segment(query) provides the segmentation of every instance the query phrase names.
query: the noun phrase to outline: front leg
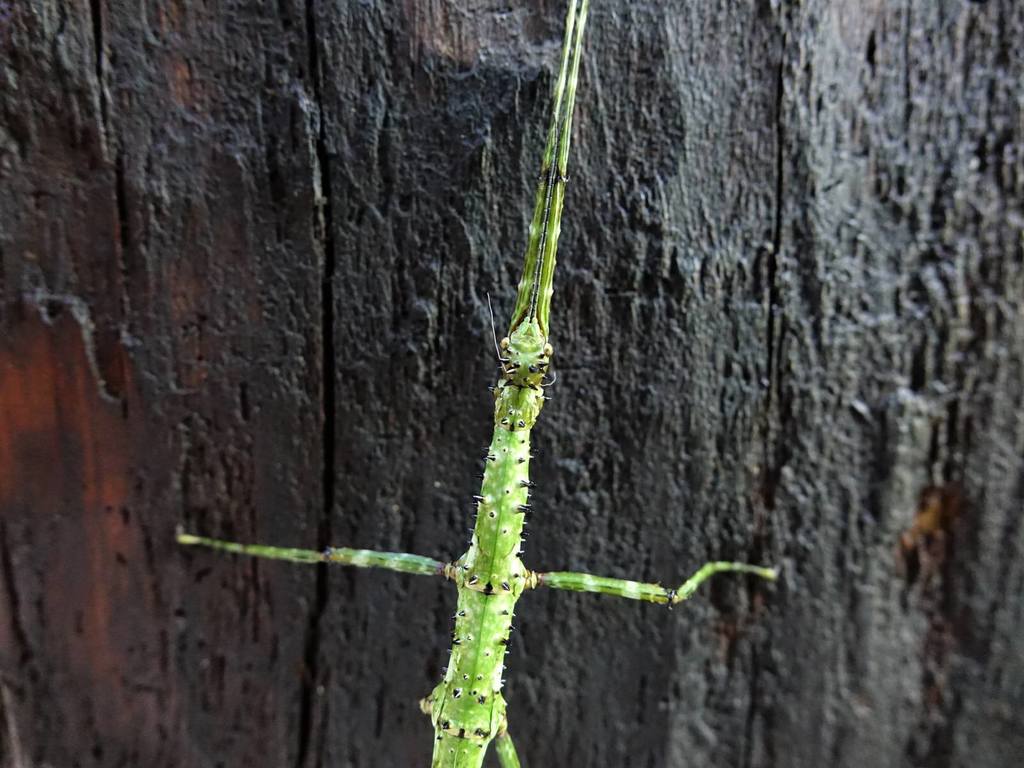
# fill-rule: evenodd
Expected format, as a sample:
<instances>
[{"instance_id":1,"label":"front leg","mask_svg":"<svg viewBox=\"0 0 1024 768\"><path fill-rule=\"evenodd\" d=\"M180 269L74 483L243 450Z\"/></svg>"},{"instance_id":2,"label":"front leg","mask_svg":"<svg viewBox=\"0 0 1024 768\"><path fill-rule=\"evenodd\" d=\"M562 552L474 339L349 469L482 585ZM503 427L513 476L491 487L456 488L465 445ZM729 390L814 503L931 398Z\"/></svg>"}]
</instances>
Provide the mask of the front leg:
<instances>
[{"instance_id":1,"label":"front leg","mask_svg":"<svg viewBox=\"0 0 1024 768\"><path fill-rule=\"evenodd\" d=\"M322 551L238 543L188 534L179 528L176 536L178 543L185 545L197 545L242 555L300 563L331 563L361 567L379 568L418 575L448 576L448 569L445 563L426 557L411 554L347 548L328 547Z\"/></svg>"},{"instance_id":2,"label":"front leg","mask_svg":"<svg viewBox=\"0 0 1024 768\"><path fill-rule=\"evenodd\" d=\"M533 574L529 582L531 586L545 586L557 589L604 594L655 603L674 605L691 597L701 584L716 573L735 572L752 574L774 582L778 576L778 569L737 562L713 561L705 564L677 588L668 588L656 583L648 583L575 572L553 572Z\"/></svg>"}]
</instances>

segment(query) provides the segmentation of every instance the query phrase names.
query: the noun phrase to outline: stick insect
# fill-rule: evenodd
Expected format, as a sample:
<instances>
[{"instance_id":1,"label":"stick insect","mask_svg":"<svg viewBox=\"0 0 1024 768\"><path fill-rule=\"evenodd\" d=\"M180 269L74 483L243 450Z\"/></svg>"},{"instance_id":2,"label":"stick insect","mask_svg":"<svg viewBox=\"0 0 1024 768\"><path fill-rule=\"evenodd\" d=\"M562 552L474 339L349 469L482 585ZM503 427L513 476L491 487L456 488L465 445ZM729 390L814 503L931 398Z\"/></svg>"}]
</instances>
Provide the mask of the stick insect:
<instances>
[{"instance_id":1,"label":"stick insect","mask_svg":"<svg viewBox=\"0 0 1024 768\"><path fill-rule=\"evenodd\" d=\"M442 577L455 583L458 595L450 659L443 678L420 705L430 717L434 731L432 768L479 768L493 742L502 768L517 768L520 764L510 733L502 689L504 660L516 604L525 591L542 587L603 594L672 606L686 600L713 574L725 572L749 573L772 581L777 575L776 569L734 562L708 562L678 587L572 572L537 572L527 569L519 557L524 520L530 509L530 436L544 403L553 354L549 323L554 271L565 191L572 120L589 0L569 0L560 62L552 99L550 122L534 204L523 271L507 336L495 344L501 374L493 390L495 403L493 436L485 458L482 485L476 500L476 516L469 548L457 561L447 563L419 555L334 547L319 551L230 542L179 532L177 538L181 544L204 546L232 553L304 563L331 563Z\"/></svg>"}]
</instances>

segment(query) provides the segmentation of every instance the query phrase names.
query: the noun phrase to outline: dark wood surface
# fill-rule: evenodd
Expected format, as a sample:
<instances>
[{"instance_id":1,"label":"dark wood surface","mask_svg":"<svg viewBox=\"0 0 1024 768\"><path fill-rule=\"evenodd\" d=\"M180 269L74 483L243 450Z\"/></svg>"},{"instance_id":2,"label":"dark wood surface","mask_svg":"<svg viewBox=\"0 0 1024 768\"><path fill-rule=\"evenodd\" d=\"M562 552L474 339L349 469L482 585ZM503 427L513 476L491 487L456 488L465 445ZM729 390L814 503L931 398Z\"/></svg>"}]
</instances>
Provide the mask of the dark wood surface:
<instances>
[{"instance_id":1,"label":"dark wood surface","mask_svg":"<svg viewBox=\"0 0 1024 768\"><path fill-rule=\"evenodd\" d=\"M417 707L445 665L454 591L440 581L366 571L306 568L182 550L172 541L176 524L215 536L298 546L351 545L453 557L462 550L491 417L487 387L495 377L486 294L504 319L512 306L562 24L559 0L241 3L0 1L0 764L5 768L88 766L419 766L429 761L430 726ZM593 0L554 307L557 383L537 429L536 494L525 558L530 566L676 582L709 557L782 564L780 585L725 577L673 612L594 596L543 592L524 597L507 672L511 724L527 768L646 766L1005 768L1024 755L1024 84L1024 5L1012 0L770 1Z\"/></svg>"}]
</instances>

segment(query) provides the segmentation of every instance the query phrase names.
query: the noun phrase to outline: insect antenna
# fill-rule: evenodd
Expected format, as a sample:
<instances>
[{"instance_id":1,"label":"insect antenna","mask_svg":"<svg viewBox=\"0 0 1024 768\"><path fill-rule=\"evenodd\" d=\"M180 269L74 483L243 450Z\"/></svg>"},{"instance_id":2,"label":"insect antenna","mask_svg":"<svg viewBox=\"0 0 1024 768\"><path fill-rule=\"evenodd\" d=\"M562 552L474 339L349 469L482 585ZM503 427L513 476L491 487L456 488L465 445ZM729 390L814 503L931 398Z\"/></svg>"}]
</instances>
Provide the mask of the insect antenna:
<instances>
[{"instance_id":1,"label":"insect antenna","mask_svg":"<svg viewBox=\"0 0 1024 768\"><path fill-rule=\"evenodd\" d=\"M492 333L492 337L498 361L502 363L507 363L510 359L502 357L500 349L497 340L493 311L489 294L489 292L486 294L490 318L490 322Z\"/></svg>"}]
</instances>

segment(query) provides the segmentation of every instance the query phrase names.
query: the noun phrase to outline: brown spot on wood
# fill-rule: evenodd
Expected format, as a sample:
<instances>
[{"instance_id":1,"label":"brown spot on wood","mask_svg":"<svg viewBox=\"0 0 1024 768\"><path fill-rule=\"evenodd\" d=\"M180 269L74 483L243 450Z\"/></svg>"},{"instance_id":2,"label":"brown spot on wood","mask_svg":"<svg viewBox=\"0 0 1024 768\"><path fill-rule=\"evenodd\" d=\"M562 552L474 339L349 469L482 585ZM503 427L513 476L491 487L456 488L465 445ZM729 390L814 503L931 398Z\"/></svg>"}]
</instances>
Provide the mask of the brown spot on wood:
<instances>
[{"instance_id":1,"label":"brown spot on wood","mask_svg":"<svg viewBox=\"0 0 1024 768\"><path fill-rule=\"evenodd\" d=\"M136 517L130 511L136 499L137 459L146 444L143 425L132 420L142 417L129 356L109 349L104 354L117 368L123 400L113 399L105 392L89 347L89 335L72 312L60 312L50 321L32 306L17 309L0 342L0 505L10 540L21 539L15 532L28 521L38 536L29 551L21 542L10 556L15 588L23 569L34 569L39 575L34 608L39 614L30 638L34 655L61 671L66 687L89 699L94 718L112 732L144 732L155 737L165 714L153 695L127 699L111 692L123 691L123 680L139 673L139 647L157 648L161 642L146 620L156 612L154 593L145 587L152 567ZM0 648L11 648L5 630L0 630Z\"/></svg>"},{"instance_id":2,"label":"brown spot on wood","mask_svg":"<svg viewBox=\"0 0 1024 768\"><path fill-rule=\"evenodd\" d=\"M194 100L192 68L188 61L181 59L175 59L170 64L169 69L170 91L175 101L182 106L191 106Z\"/></svg>"},{"instance_id":3,"label":"brown spot on wood","mask_svg":"<svg viewBox=\"0 0 1024 768\"><path fill-rule=\"evenodd\" d=\"M962 493L958 485L928 486L921 491L913 524L900 535L900 557L906 579L910 584L920 580L926 584L938 574L949 555L956 521L960 518L963 507Z\"/></svg>"},{"instance_id":4,"label":"brown spot on wood","mask_svg":"<svg viewBox=\"0 0 1024 768\"><path fill-rule=\"evenodd\" d=\"M954 483L941 486L928 486L921 491L913 524L901 534L899 545L900 562L907 584L904 600L908 608L919 612L927 618L927 628L923 636L921 657L922 675L921 683L923 708L922 720L927 730L943 718L948 702L947 692L950 676L950 662L958 644L957 629L959 610L957 606L952 567L957 527L962 524L966 504L960 487Z\"/></svg>"},{"instance_id":5,"label":"brown spot on wood","mask_svg":"<svg viewBox=\"0 0 1024 768\"><path fill-rule=\"evenodd\" d=\"M157 27L164 33L179 33L185 31L184 20L186 15L184 4L176 0L168 0L170 1L158 4L155 9L156 11Z\"/></svg>"},{"instance_id":6,"label":"brown spot on wood","mask_svg":"<svg viewBox=\"0 0 1024 768\"><path fill-rule=\"evenodd\" d=\"M726 616L715 622L714 630L717 641L716 645L717 657L720 663L727 665L731 664L735 657L738 641L741 635L741 629L735 617L731 616Z\"/></svg>"},{"instance_id":7,"label":"brown spot on wood","mask_svg":"<svg viewBox=\"0 0 1024 768\"><path fill-rule=\"evenodd\" d=\"M466 66L484 59L492 61L498 57L512 59L519 62L529 61L533 67L542 62L547 63L553 47L560 44L562 27L556 23L553 27L539 12L497 12L487 3L452 3L447 0L404 0L404 17L407 21L409 58L417 62L432 58L439 58ZM560 22L562 14L559 10L552 17Z\"/></svg>"},{"instance_id":8,"label":"brown spot on wood","mask_svg":"<svg viewBox=\"0 0 1024 768\"><path fill-rule=\"evenodd\" d=\"M464 15L460 13L450 14L450 4L433 0L406 0L405 13L411 24L411 53L413 59L420 60L430 57L438 57L467 64L477 57L479 46L479 33L473 35L473 30L464 28L460 20Z\"/></svg>"}]
</instances>

